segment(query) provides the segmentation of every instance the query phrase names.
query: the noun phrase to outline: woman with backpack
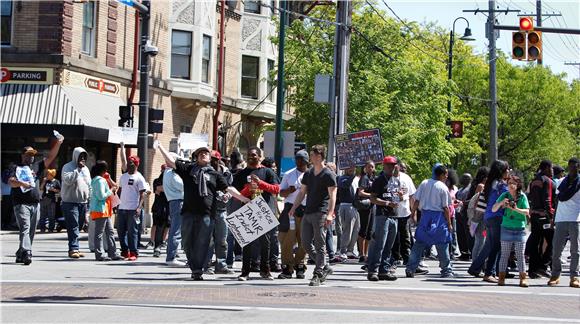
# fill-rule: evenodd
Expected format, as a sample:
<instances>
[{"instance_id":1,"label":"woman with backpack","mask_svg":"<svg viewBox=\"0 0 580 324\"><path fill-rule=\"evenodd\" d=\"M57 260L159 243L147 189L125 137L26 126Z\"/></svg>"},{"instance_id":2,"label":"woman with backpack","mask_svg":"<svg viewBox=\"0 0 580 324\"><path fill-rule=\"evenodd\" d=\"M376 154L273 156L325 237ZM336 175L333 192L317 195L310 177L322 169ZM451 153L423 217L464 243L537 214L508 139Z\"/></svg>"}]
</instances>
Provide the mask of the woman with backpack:
<instances>
[{"instance_id":1,"label":"woman with backpack","mask_svg":"<svg viewBox=\"0 0 580 324\"><path fill-rule=\"evenodd\" d=\"M487 228L487 235L485 244L483 249L476 259L475 258L467 272L470 274L478 277L485 264L485 271L483 280L492 283L499 283L494 275L497 268L498 258L501 247L500 241L501 223L504 212L504 209L493 212L492 208L495 202L500 195L507 191L507 185L506 181L509 176L509 166L506 161L496 160L491 165L489 174L486 180L482 194L486 202L486 208L484 216L484 222Z\"/></svg>"}]
</instances>

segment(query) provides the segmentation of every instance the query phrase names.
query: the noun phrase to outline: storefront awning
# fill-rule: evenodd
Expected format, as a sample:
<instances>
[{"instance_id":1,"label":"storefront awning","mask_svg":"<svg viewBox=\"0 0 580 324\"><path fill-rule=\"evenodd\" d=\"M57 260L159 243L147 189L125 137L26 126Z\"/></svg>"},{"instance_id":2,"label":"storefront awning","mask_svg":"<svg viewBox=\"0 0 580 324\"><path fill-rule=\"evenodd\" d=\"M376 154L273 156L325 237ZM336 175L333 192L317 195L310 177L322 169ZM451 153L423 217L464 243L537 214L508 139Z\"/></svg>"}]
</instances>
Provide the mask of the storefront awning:
<instances>
[{"instance_id":1,"label":"storefront awning","mask_svg":"<svg viewBox=\"0 0 580 324\"><path fill-rule=\"evenodd\" d=\"M124 104L120 98L114 96L68 86L52 85L6 84L1 84L0 89L0 122L4 124L40 124L63 125L80 125L107 130L117 126L119 106Z\"/></svg>"}]
</instances>

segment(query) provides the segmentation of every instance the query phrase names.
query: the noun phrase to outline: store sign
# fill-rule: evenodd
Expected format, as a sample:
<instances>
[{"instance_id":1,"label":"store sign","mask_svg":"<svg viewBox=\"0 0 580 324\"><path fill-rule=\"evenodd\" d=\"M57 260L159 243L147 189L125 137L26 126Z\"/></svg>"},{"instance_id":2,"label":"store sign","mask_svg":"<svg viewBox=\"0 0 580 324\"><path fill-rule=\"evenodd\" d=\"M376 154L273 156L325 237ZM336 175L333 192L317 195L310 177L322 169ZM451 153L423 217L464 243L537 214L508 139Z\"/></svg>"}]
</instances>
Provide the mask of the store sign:
<instances>
[{"instance_id":1,"label":"store sign","mask_svg":"<svg viewBox=\"0 0 580 324\"><path fill-rule=\"evenodd\" d=\"M39 68L17 67L2 67L0 71L1 83L12 84L53 84L53 69L49 68Z\"/></svg>"},{"instance_id":2,"label":"store sign","mask_svg":"<svg viewBox=\"0 0 580 324\"><path fill-rule=\"evenodd\" d=\"M108 94L118 96L120 91L120 83L108 80L97 78L92 76L71 71L65 70L63 73L63 77L62 79L63 85L67 85L74 86L79 88L88 89L104 94Z\"/></svg>"}]
</instances>

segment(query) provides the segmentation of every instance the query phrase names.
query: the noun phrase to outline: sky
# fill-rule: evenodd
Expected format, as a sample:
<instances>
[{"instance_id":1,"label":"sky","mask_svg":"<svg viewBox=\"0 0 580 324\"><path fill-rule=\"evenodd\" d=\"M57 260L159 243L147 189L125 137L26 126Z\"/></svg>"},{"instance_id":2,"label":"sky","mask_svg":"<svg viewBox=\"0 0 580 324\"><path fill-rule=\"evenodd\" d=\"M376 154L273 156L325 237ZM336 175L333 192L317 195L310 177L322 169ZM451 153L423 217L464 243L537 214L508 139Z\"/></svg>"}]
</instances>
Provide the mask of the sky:
<instances>
[{"instance_id":1,"label":"sky","mask_svg":"<svg viewBox=\"0 0 580 324\"><path fill-rule=\"evenodd\" d=\"M476 40L468 43L474 47L475 53L487 53L488 41L485 37L485 24L487 16L479 12L476 16L471 12L462 12L468 9L478 9L487 10L489 1L481 0L423 0L419 1L411 0L384 0L402 20L421 22L434 22L438 25L450 31L454 20L458 17L464 17L468 20L473 36ZM573 62L580 63L580 35L568 35L548 33L543 33L543 64L548 67L555 73L566 73L566 80L570 82L575 79L580 79L580 66L565 65L564 62ZM542 13L547 14L560 13L562 17L544 17L542 26L563 28L580 29L580 0L544 0L542 4ZM503 9L518 9L523 13L532 13L535 18L536 6L536 0L495 0L496 5ZM496 43L497 48L511 55L511 39L512 31L501 31ZM519 21L518 13L497 14L499 25L517 26ZM465 20L458 20L455 25L455 34L461 36L467 26ZM378 5L387 12L390 17L396 18L392 12L383 4L383 0L377 0ZM514 60L510 60L514 64L527 64Z\"/></svg>"}]
</instances>

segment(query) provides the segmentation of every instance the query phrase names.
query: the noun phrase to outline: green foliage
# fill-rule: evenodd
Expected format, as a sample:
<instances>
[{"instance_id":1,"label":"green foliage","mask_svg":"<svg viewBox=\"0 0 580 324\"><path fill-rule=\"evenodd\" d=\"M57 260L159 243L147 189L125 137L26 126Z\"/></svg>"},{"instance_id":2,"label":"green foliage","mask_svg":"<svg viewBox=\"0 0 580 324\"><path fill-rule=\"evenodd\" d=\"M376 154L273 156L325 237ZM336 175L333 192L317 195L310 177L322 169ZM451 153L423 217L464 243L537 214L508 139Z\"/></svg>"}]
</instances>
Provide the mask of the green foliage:
<instances>
[{"instance_id":1,"label":"green foliage","mask_svg":"<svg viewBox=\"0 0 580 324\"><path fill-rule=\"evenodd\" d=\"M411 172L417 181L430 176L432 163L439 162L450 164L461 171L473 172L480 164L488 164L487 155L489 141L488 66L486 57L475 55L470 47L458 40L454 47L453 81L447 81L446 63L449 43L448 32L433 25L421 26L410 22L411 29L390 18L382 19L367 6L356 5L352 25L386 53L389 57L382 55L356 32L352 33L349 70L348 131L379 128L383 137L385 154L396 155L410 165ZM497 65L499 156L521 170L532 171L542 158L549 158L558 163L563 163L571 156L580 154L580 83L567 84L561 75L555 75L548 69L533 65L522 68L509 64L507 57L500 52ZM334 26L296 20L287 32L286 61L293 64L286 70L287 100L295 109L295 117L286 123L286 129L296 131L298 138L310 145L328 142L329 106L313 102L315 74L332 74L333 65ZM445 137L449 130L446 119L464 120L464 138L447 141ZM334 21L334 11L317 7L310 15ZM452 102L452 114L448 113L446 108L448 99Z\"/></svg>"}]
</instances>

